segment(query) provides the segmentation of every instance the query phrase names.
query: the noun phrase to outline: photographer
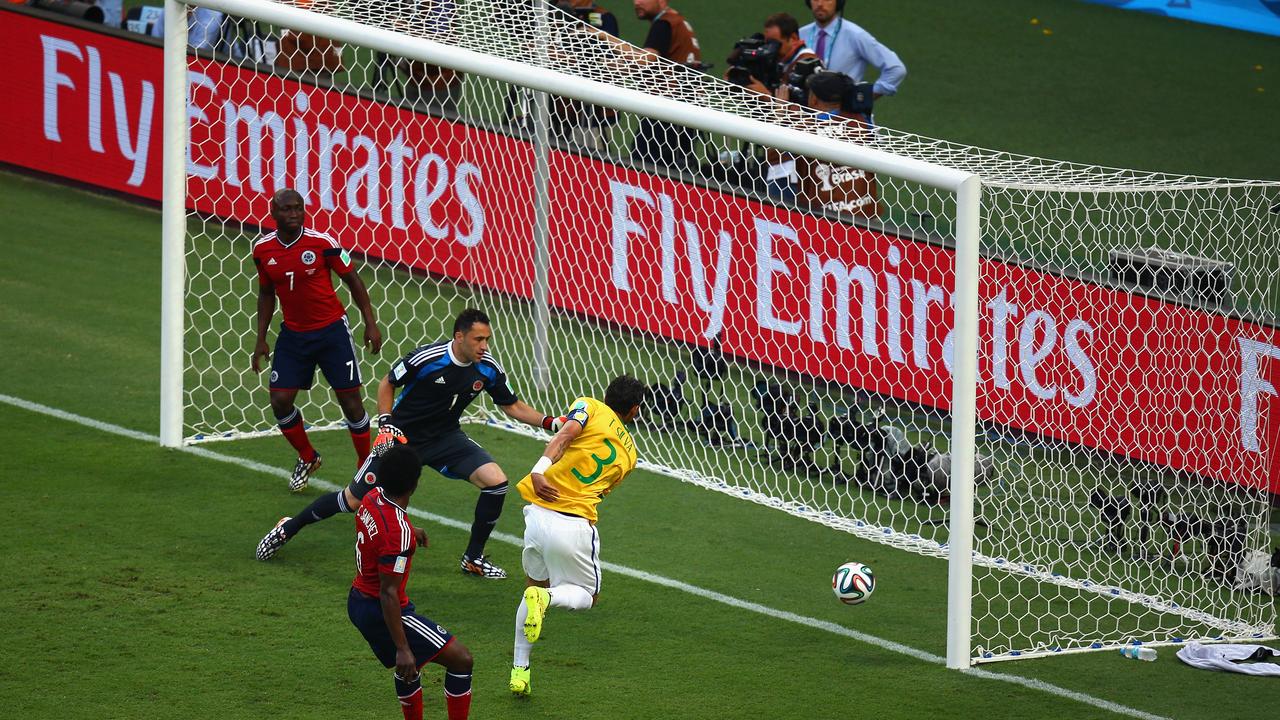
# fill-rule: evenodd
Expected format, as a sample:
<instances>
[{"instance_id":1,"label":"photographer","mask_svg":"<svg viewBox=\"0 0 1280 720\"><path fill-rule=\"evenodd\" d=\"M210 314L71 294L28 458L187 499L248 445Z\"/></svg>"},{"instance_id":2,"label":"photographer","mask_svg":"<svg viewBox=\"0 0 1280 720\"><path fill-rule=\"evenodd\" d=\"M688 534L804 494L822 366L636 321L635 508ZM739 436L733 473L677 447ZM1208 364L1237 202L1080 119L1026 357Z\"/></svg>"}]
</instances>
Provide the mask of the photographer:
<instances>
[{"instance_id":1,"label":"photographer","mask_svg":"<svg viewBox=\"0 0 1280 720\"><path fill-rule=\"evenodd\" d=\"M728 59L729 67L724 76L724 80L786 100L790 99L786 90L786 81L801 61L820 62L814 52L807 47L798 32L798 21L787 13L777 13L764 20L764 33L757 33L738 41Z\"/></svg>"},{"instance_id":2,"label":"photographer","mask_svg":"<svg viewBox=\"0 0 1280 720\"><path fill-rule=\"evenodd\" d=\"M668 0L633 0L637 19L652 21L643 45L644 55L637 61L644 63L659 57L697 69L702 69L701 49L691 24L678 11L668 6ZM633 160L679 170L688 170L698 166L693 157L697 136L696 130L645 117L641 119L633 147Z\"/></svg>"},{"instance_id":3,"label":"photographer","mask_svg":"<svg viewBox=\"0 0 1280 720\"><path fill-rule=\"evenodd\" d=\"M877 190L874 174L863 170L839 166L811 158L803 158L797 161L797 171L801 178L801 195L813 208L861 217L872 218L878 216ZM805 103L817 112L817 120L846 120L818 129L833 136L857 140L849 137L850 129L859 130L870 138L869 120L873 91L869 83L856 84L846 75L836 72L820 71L807 78Z\"/></svg>"},{"instance_id":4,"label":"photographer","mask_svg":"<svg viewBox=\"0 0 1280 720\"><path fill-rule=\"evenodd\" d=\"M343 45L330 39L282 28L279 38L279 49L274 60L276 66L294 72L311 81L332 82L333 75L344 70L342 55Z\"/></svg>"},{"instance_id":5,"label":"photographer","mask_svg":"<svg viewBox=\"0 0 1280 720\"><path fill-rule=\"evenodd\" d=\"M815 407L810 406L808 415L804 414L794 392L783 384L759 378L752 392L759 412L760 425L768 445L772 446L772 461L789 471L806 474L821 472L814 459L814 452L823 441L825 424L818 416Z\"/></svg>"},{"instance_id":6,"label":"photographer","mask_svg":"<svg viewBox=\"0 0 1280 720\"><path fill-rule=\"evenodd\" d=\"M764 38L779 43L778 59L778 75L780 82L777 90L781 91L786 87L788 78L803 64L822 69L822 61L805 43L799 33L798 20L786 13L777 13L768 17L764 23ZM789 96L784 96L775 92L775 95L785 100L790 100Z\"/></svg>"},{"instance_id":7,"label":"photographer","mask_svg":"<svg viewBox=\"0 0 1280 720\"><path fill-rule=\"evenodd\" d=\"M635 12L638 19L651 21L650 29L642 46L646 52L682 64L701 69L701 52L700 45L692 27L682 14L668 5L668 0L635 0L634 5Z\"/></svg>"},{"instance_id":8,"label":"photographer","mask_svg":"<svg viewBox=\"0 0 1280 720\"><path fill-rule=\"evenodd\" d=\"M797 19L785 13L777 13L764 20L764 31L739 40L728 58L729 67L724 76L725 80L752 90L787 101L796 101L803 92L803 83L808 76L822 68L821 62L799 37ZM763 153L764 189L771 198L790 202L796 198L799 177L795 169L795 158L787 153L768 148Z\"/></svg>"},{"instance_id":9,"label":"photographer","mask_svg":"<svg viewBox=\"0 0 1280 720\"><path fill-rule=\"evenodd\" d=\"M794 96L799 94L809 76L824 68L821 59L800 39L798 21L787 13L777 13L766 19L764 27L764 38L779 42L779 84L773 94L780 99L798 103L802 98ZM794 156L768 148L765 155L768 168L766 174L766 186L769 196L784 201L795 200L800 179Z\"/></svg>"}]
</instances>

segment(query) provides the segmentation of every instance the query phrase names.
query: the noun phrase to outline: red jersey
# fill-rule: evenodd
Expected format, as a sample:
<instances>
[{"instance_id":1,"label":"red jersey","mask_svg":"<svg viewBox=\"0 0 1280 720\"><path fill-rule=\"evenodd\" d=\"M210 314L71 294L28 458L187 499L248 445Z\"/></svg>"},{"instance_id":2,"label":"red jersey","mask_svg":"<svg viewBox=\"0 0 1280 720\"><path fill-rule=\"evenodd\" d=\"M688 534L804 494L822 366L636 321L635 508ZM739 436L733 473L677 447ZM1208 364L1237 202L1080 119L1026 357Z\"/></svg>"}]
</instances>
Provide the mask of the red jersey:
<instances>
[{"instance_id":1,"label":"red jersey","mask_svg":"<svg viewBox=\"0 0 1280 720\"><path fill-rule=\"evenodd\" d=\"M399 592L400 607L407 606L409 602L405 589L416 545L413 529L404 510L383 496L381 488L374 487L365 495L355 517L355 524L357 532L356 555L357 573L352 586L367 597L378 598L380 591L379 572L400 575Z\"/></svg>"},{"instance_id":2,"label":"red jersey","mask_svg":"<svg viewBox=\"0 0 1280 720\"><path fill-rule=\"evenodd\" d=\"M317 330L342 319L347 314L333 287L330 270L343 275L354 268L348 253L326 234L304 228L300 237L291 244L282 244L275 231L265 235L253 246L253 259L258 272L259 286L273 285L281 305L285 327L297 332Z\"/></svg>"}]
</instances>

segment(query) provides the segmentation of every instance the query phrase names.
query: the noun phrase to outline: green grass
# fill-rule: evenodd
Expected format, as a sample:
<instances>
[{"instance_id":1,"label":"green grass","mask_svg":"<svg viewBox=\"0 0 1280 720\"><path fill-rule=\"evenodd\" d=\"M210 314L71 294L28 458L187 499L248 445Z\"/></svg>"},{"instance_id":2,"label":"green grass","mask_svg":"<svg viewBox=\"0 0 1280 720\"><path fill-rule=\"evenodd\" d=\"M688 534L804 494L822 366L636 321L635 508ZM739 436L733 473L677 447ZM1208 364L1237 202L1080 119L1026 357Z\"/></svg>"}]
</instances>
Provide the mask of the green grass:
<instances>
[{"instance_id":1,"label":"green grass","mask_svg":"<svg viewBox=\"0 0 1280 720\"><path fill-rule=\"evenodd\" d=\"M0 664L0 704L21 717L372 717L395 713L389 681L342 615L351 571L350 518L341 517L309 529L268 565L252 560L252 545L279 515L296 513L312 496L289 496L282 479L0 405L0 434L17 440L0 459L1 493L20 521L0 569L16 581L0 598L6 648L24 648L23 661ZM955 672L860 641L723 605L607 570L600 607L588 613L551 615L545 640L535 648L535 698L519 704L504 691L519 582L485 583L462 577L454 568L466 535L447 526L427 522L432 548L417 564L410 590L423 612L456 631L477 657L475 717L596 717L807 717L846 710L853 692L861 715L910 718L943 713L959 718L1001 716L1012 706L1028 717L1108 717L1107 711L1023 687ZM156 428L158 214L149 209L0 174L0 213L14 232L10 270L0 282L1 392L146 432ZM601 508L604 559L745 600L828 622L937 655L944 654L946 564L863 541L793 517L639 471ZM1063 657L991 667L1170 717L1244 716L1254 704L1257 680L1190 670L1164 652L1156 664L1134 663L1108 653ZM826 586L831 568L852 557L875 566L881 583L871 602L857 609L838 605ZM456 520L470 518L475 489L428 474L414 505ZM541 450L536 441L482 428L473 433L508 470L523 467ZM207 446L211 451L282 467L290 463L282 440L270 437ZM352 461L344 433L321 433L315 442L329 460L323 477L342 483ZM56 258L76 292L50 300L49 258ZM519 567L516 548L493 542L493 556L511 569ZM521 532L515 497L498 530ZM439 672L432 672L429 693L438 717Z\"/></svg>"},{"instance_id":2,"label":"green grass","mask_svg":"<svg viewBox=\"0 0 1280 720\"><path fill-rule=\"evenodd\" d=\"M13 580L0 605L8 621L0 642L22 654L0 665L0 705L16 717L386 717L395 713L390 684L342 613L351 562L349 517L316 526L267 566L251 560L253 544L279 515L296 513L312 496L288 496L280 479L0 406L0 431L14 440L0 459L1 492L20 521L0 568ZM952 3L870 0L851 4L850 15L900 54L911 72L899 95L881 103L877 119L895 128L993 148L1107 165L1233 177L1280 178L1280 148L1266 138L1280 110L1280 86L1272 88L1280 40L1063 0ZM852 639L754 614L606 571L602 604L590 613L552 615L547 639L535 649L534 701L516 704L504 693L518 585L471 582L453 570L465 533L429 523L434 547L417 565L410 591L424 612L457 632L477 656L475 717L809 717L850 711L885 717L956 716L1111 717L1103 710L1013 685L960 674ZM158 214L119 202L0 174L0 208L9 270L0 277L0 391L148 433L158 427ZM641 471L603 505L604 559L940 654L944 654L945 565ZM1155 664L1128 662L1106 652L990 667L1170 717L1246 717L1266 691L1255 679L1193 671L1163 650ZM761 0L682 2L718 74L730 45L779 7ZM871 603L858 608L838 606L825 588L830 569L851 557L874 565L882 583ZM451 289L410 284L383 268L368 279L375 293L399 293L408 318L469 296ZM456 520L470 517L475 490L429 475L414 504ZM535 441L481 429L474 434L509 471L523 467L541 451ZM207 445L210 450L283 467L290 463L283 441L271 438ZM317 434L329 481L342 482L351 465L350 446L341 432ZM485 297L510 319L503 360L527 378L527 362L515 352L527 324L526 309ZM1002 598L1039 595L1022 580L979 575L979 583L999 582ZM692 457L701 447L675 435L654 437L652 448ZM645 35L624 1L604 0L622 19L624 37L637 42ZM1078 602L1103 604L1098 598L1035 598L1034 613ZM655 378L673 369L677 359L667 355L638 367ZM509 570L519 567L516 548L494 542L492 552ZM519 535L518 500L514 496L498 529ZM428 715L441 716L438 671L430 674ZM1062 465L1050 450L1021 458L1038 469ZM212 246L218 257L243 257L236 239ZM420 326L396 328L397 343L422 340ZM582 338L580 325L558 319L556 330ZM241 333L252 325L242 316L225 327ZM1127 560L1112 569L1121 575L1142 570ZM1050 528L1056 515L1046 506L1040 519Z\"/></svg>"},{"instance_id":3,"label":"green grass","mask_svg":"<svg viewBox=\"0 0 1280 720\"><path fill-rule=\"evenodd\" d=\"M350 527L346 516L307 531L268 566L252 560L252 544L273 515L306 501L286 494L281 481L57 421L42 421L50 435L77 436L77 453L69 457L54 444L28 446L4 464L41 466L37 493L8 483L1 497L22 507L30 529L4 561L4 570L30 579L0 602L10 622L6 645L41 649L22 664L5 664L3 700L14 716L82 716L109 717L213 716L235 717L384 717L394 709L389 681L342 615L350 574ZM868 711L884 717L909 717L950 706L962 717L993 712L999 698L1031 703L1053 716L1075 710L1073 702L1046 700L1039 693L978 681L813 630L788 626L614 574L606 576L601 605L591 613L552 615L545 640L535 648L535 699L523 704L507 698L504 688L518 584L484 583L463 577L454 570L463 532L430 526L433 547L416 565L411 591L422 611L457 633L477 655L475 717L563 717L566 707L587 718L748 716L768 707L779 717L805 717L810 699L826 696L833 683L856 681ZM717 547L704 547L699 509L689 504L654 515L672 499L693 491L667 479L640 474L602 521L609 561L681 573L688 580L744 598L848 623L851 613L830 599L822 581L830 564L855 548L808 525L762 509L719 503L729 517ZM414 499L434 511L463 518L475 491L432 478ZM861 609L858 625L884 633L889 615L910 623L892 599L913 594L908 586L884 591L884 602ZM751 540L765 531L826 548L794 563ZM29 413L0 407L0 430L13 437L31 425ZM908 677L934 686L905 705L888 691ZM217 450L264 459L279 455L278 442ZM502 456L527 455L531 449L481 433L482 440ZM72 692L60 676L66 657L76 657L77 681ZM429 702L439 703L439 672L431 672ZM950 696L971 682L993 691ZM495 554L510 565L515 549L498 545ZM875 548L859 548L870 563L885 559ZM512 532L519 515L508 512L501 529ZM340 455L330 436L321 447ZM677 547L702 549L691 558ZM912 641L938 645L920 633Z\"/></svg>"}]
</instances>

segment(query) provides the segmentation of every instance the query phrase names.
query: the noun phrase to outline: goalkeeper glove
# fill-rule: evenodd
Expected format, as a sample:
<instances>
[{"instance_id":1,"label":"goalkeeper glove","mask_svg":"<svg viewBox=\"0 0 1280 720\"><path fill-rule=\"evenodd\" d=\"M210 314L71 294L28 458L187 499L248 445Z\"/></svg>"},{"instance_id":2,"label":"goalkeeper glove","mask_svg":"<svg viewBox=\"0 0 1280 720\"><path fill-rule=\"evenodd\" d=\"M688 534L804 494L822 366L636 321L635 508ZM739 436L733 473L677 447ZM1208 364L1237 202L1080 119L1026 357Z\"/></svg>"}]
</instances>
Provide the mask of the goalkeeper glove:
<instances>
[{"instance_id":1,"label":"goalkeeper glove","mask_svg":"<svg viewBox=\"0 0 1280 720\"><path fill-rule=\"evenodd\" d=\"M407 439L402 431L391 423L391 414L383 414L378 417L378 433L372 448L372 452L376 457L380 457L393 447L397 442L406 443Z\"/></svg>"},{"instance_id":2,"label":"goalkeeper glove","mask_svg":"<svg viewBox=\"0 0 1280 720\"><path fill-rule=\"evenodd\" d=\"M541 426L543 429L556 434L563 426L567 420L567 416L552 416L546 415L541 422Z\"/></svg>"}]
</instances>

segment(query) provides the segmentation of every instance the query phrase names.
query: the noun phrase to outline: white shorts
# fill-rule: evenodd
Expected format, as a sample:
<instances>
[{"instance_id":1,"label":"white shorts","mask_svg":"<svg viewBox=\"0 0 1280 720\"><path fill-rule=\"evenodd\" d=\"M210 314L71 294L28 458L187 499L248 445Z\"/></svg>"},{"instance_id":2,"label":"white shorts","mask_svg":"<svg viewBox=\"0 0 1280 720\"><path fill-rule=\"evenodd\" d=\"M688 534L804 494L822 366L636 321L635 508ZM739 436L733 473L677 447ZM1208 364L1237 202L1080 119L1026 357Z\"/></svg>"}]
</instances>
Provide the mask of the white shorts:
<instances>
[{"instance_id":1,"label":"white shorts","mask_svg":"<svg viewBox=\"0 0 1280 720\"><path fill-rule=\"evenodd\" d=\"M525 529L522 562L525 573L529 578L539 581L548 580L551 587L569 583L583 588L593 595L599 594L601 577L599 556L600 544L597 529L584 518L565 515L530 503L524 507Z\"/></svg>"}]
</instances>

